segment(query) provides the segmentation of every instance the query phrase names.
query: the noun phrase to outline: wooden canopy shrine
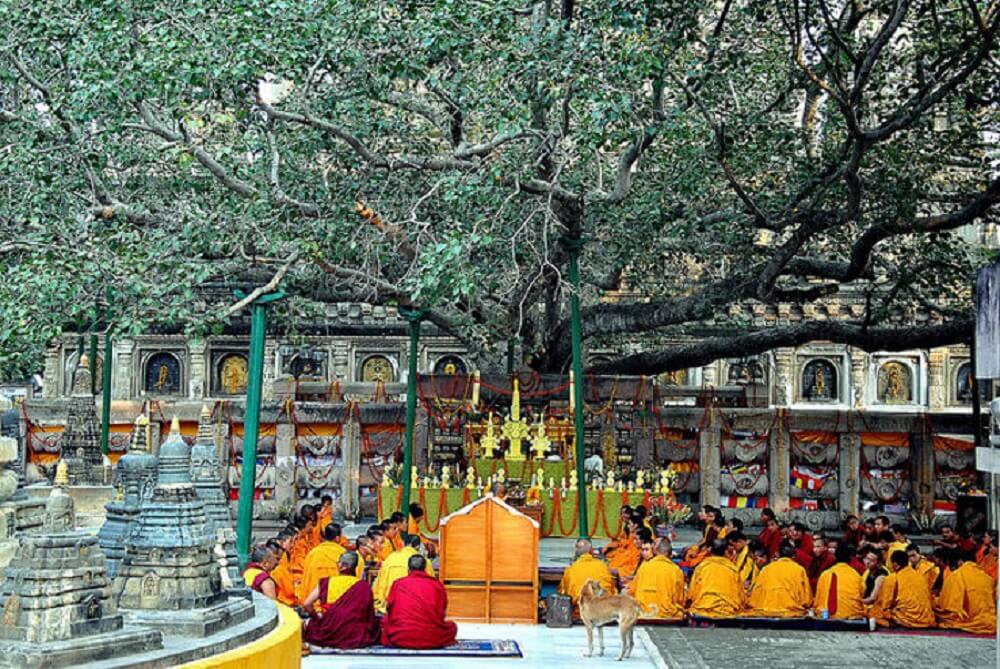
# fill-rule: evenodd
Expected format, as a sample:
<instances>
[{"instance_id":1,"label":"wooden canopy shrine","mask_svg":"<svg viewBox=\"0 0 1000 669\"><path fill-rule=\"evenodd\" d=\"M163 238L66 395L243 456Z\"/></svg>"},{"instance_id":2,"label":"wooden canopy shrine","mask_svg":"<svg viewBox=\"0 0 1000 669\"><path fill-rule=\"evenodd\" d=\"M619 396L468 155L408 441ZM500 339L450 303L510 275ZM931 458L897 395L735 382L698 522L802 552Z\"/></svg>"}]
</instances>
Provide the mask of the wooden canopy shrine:
<instances>
[{"instance_id":1,"label":"wooden canopy shrine","mask_svg":"<svg viewBox=\"0 0 1000 669\"><path fill-rule=\"evenodd\" d=\"M538 547L540 528L537 522L488 494L441 520L440 551L440 576L448 595L448 617L456 621L498 623L537 623L538 593Z\"/></svg>"}]
</instances>

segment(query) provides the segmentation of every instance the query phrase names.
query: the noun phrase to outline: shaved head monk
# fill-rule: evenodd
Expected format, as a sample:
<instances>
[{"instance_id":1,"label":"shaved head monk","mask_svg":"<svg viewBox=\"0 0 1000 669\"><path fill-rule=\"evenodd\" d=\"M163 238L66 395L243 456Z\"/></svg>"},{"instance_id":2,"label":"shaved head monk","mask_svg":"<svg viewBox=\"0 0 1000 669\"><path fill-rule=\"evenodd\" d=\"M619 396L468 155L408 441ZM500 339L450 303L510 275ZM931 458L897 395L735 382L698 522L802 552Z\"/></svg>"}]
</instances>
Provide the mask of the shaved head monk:
<instances>
[{"instance_id":1,"label":"shaved head monk","mask_svg":"<svg viewBox=\"0 0 1000 669\"><path fill-rule=\"evenodd\" d=\"M829 619L859 619L865 617L865 608L863 603L864 585L862 577L850 563L854 555L853 546L840 542L835 549L835 564L821 573L818 580L813 601L813 607L818 617L822 617L822 611L826 611Z\"/></svg>"},{"instance_id":2,"label":"shaved head monk","mask_svg":"<svg viewBox=\"0 0 1000 669\"><path fill-rule=\"evenodd\" d=\"M908 558L904 550L895 550L890 556L890 567L892 571L886 578L881 589L878 605L874 610L878 626L899 626L909 628L926 628L934 626L935 622L930 587L926 578L910 567Z\"/></svg>"},{"instance_id":3,"label":"shaved head monk","mask_svg":"<svg viewBox=\"0 0 1000 669\"><path fill-rule=\"evenodd\" d=\"M371 589L367 582L359 579L355 575L360 564L356 552L349 552L341 555L337 563L339 573L334 576L323 576L305 600L304 607L314 615L305 625L302 638L308 643L331 648L350 649L366 647L378 642L378 624L374 611Z\"/></svg>"},{"instance_id":4,"label":"shaved head monk","mask_svg":"<svg viewBox=\"0 0 1000 669\"><path fill-rule=\"evenodd\" d=\"M278 555L265 545L259 545L254 548L251 554L251 560L242 574L244 581L248 587L272 599L277 599L277 586L270 573L278 563Z\"/></svg>"},{"instance_id":5,"label":"shaved head monk","mask_svg":"<svg viewBox=\"0 0 1000 669\"><path fill-rule=\"evenodd\" d=\"M680 620L684 617L685 581L682 570L671 560L672 546L668 539L663 538L655 546L649 541L642 546L643 561L628 588L628 592L643 608L642 617L647 618Z\"/></svg>"},{"instance_id":6,"label":"shaved head monk","mask_svg":"<svg viewBox=\"0 0 1000 669\"><path fill-rule=\"evenodd\" d=\"M347 552L340 543L341 527L336 523L330 523L324 529L322 542L308 553L303 563L303 572L297 592L300 601L304 601L316 587L322 577L338 575L338 559ZM356 575L359 579L363 572L363 565L359 563Z\"/></svg>"},{"instance_id":7,"label":"shaved head monk","mask_svg":"<svg viewBox=\"0 0 1000 669\"><path fill-rule=\"evenodd\" d=\"M763 568L757 577L749 597L749 610L746 615L761 617L804 617L812 603L812 595L806 570L794 559L798 548L787 540L779 548L779 558Z\"/></svg>"},{"instance_id":8,"label":"shaved head monk","mask_svg":"<svg viewBox=\"0 0 1000 669\"><path fill-rule=\"evenodd\" d=\"M996 630L995 584L992 578L975 564L973 553L956 549L949 554L948 562L952 572L945 577L935 610L940 628L957 629L976 634L995 634Z\"/></svg>"},{"instance_id":9,"label":"shaved head monk","mask_svg":"<svg viewBox=\"0 0 1000 669\"><path fill-rule=\"evenodd\" d=\"M575 545L575 561L564 572L558 588L558 593L570 596L574 605L578 604L581 589L587 580L594 580L608 594L617 594L617 589L614 578L607 564L592 555L592 543L586 539L579 539Z\"/></svg>"},{"instance_id":10,"label":"shaved head monk","mask_svg":"<svg viewBox=\"0 0 1000 669\"><path fill-rule=\"evenodd\" d=\"M376 611L381 614L385 613L389 592L394 582L408 575L408 562L411 557L420 554L421 540L419 535L408 535L405 546L401 549L393 552L386 559L381 566L373 587ZM427 561L426 570L429 576L434 577L435 573L431 564Z\"/></svg>"},{"instance_id":11,"label":"shaved head monk","mask_svg":"<svg viewBox=\"0 0 1000 669\"><path fill-rule=\"evenodd\" d=\"M386 605L386 613L382 620L382 645L413 649L435 649L452 645L456 642L457 627L454 622L445 620L447 605L447 597L443 584L426 574L426 559L420 555L414 555L408 559L408 575L396 581L391 587Z\"/></svg>"},{"instance_id":12,"label":"shaved head monk","mask_svg":"<svg viewBox=\"0 0 1000 669\"><path fill-rule=\"evenodd\" d=\"M732 618L742 612L746 605L746 594L736 565L726 557L728 542L723 539L715 539L710 546L710 555L695 568L688 592L689 612L694 615L712 618Z\"/></svg>"}]
</instances>

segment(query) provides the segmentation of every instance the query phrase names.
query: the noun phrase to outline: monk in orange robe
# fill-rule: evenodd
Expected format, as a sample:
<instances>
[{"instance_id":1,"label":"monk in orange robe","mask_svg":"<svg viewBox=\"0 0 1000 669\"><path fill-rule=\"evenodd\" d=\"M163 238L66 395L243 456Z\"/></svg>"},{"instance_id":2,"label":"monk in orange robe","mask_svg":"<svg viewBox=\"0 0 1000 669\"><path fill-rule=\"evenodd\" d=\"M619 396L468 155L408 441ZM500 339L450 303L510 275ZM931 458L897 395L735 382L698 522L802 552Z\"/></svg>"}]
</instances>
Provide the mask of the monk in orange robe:
<instances>
[{"instance_id":1,"label":"monk in orange robe","mask_svg":"<svg viewBox=\"0 0 1000 669\"><path fill-rule=\"evenodd\" d=\"M602 552L605 558L610 559L615 552L623 548L628 544L632 543L633 539L631 533L632 527L630 522L632 509L629 505L623 505L620 510L620 516L621 530L617 536L605 546Z\"/></svg>"},{"instance_id":2,"label":"monk in orange robe","mask_svg":"<svg viewBox=\"0 0 1000 669\"><path fill-rule=\"evenodd\" d=\"M828 619L841 620L861 619L865 617L865 607L863 603L864 584L860 574L850 564L854 554L854 547L845 543L838 543L834 552L836 563L821 573L818 579L813 602L813 608L816 616L822 618L822 613L825 609Z\"/></svg>"},{"instance_id":3,"label":"monk in orange robe","mask_svg":"<svg viewBox=\"0 0 1000 669\"><path fill-rule=\"evenodd\" d=\"M726 555L728 542L717 539L711 544L709 557L703 559L693 573L687 596L689 614L712 618L734 618L746 608L746 592L735 564Z\"/></svg>"},{"instance_id":4,"label":"monk in orange robe","mask_svg":"<svg viewBox=\"0 0 1000 669\"><path fill-rule=\"evenodd\" d=\"M276 585L276 596L278 601L289 606L294 606L298 604L295 586L295 580L291 570L289 552L294 543L295 535L285 529L275 539L268 542L267 546L274 554L276 558L276 566L269 572Z\"/></svg>"},{"instance_id":5,"label":"monk in orange robe","mask_svg":"<svg viewBox=\"0 0 1000 669\"><path fill-rule=\"evenodd\" d=\"M779 558L763 568L757 577L749 597L749 610L743 615L758 617L804 617L813 601L807 573L805 569L795 559L797 548L793 543L785 541L779 549Z\"/></svg>"},{"instance_id":6,"label":"monk in orange robe","mask_svg":"<svg viewBox=\"0 0 1000 669\"><path fill-rule=\"evenodd\" d=\"M401 512L396 511L392 514L389 520L392 530L391 542L393 551L401 550L405 545L403 534L407 526L407 516Z\"/></svg>"},{"instance_id":7,"label":"monk in orange robe","mask_svg":"<svg viewBox=\"0 0 1000 669\"><path fill-rule=\"evenodd\" d=\"M321 578L338 575L338 561L346 552L338 540L342 531L337 523L330 523L324 530L324 541L309 552L304 562L303 574L297 590L299 600L304 601L316 587ZM356 577L360 579L363 574L364 565L358 562Z\"/></svg>"},{"instance_id":8,"label":"monk in orange robe","mask_svg":"<svg viewBox=\"0 0 1000 669\"><path fill-rule=\"evenodd\" d=\"M906 550L910 568L925 578L928 583L929 588L933 593L940 571L939 567L921 554L919 547L915 544L909 544Z\"/></svg>"},{"instance_id":9,"label":"monk in orange robe","mask_svg":"<svg viewBox=\"0 0 1000 669\"><path fill-rule=\"evenodd\" d=\"M588 539L579 539L575 545L575 561L564 572L558 588L560 594L568 595L572 599L574 606L578 603L581 589L588 580L596 582L606 594L617 594L617 589L614 578L606 564L592 555L593 545Z\"/></svg>"},{"instance_id":10,"label":"monk in orange robe","mask_svg":"<svg viewBox=\"0 0 1000 669\"><path fill-rule=\"evenodd\" d=\"M877 624L885 627L898 626L909 628L926 628L934 626L935 622L930 587L925 577L910 567L907 555L901 550L894 550L890 557L891 573L886 578L882 586L878 608Z\"/></svg>"},{"instance_id":11,"label":"monk in orange robe","mask_svg":"<svg viewBox=\"0 0 1000 669\"><path fill-rule=\"evenodd\" d=\"M421 533L420 528L420 523L425 514L422 508L417 503L411 503L409 507L409 513L407 519L407 526L406 530L407 534L419 536L428 557L432 558L438 553L438 541Z\"/></svg>"},{"instance_id":12,"label":"monk in orange robe","mask_svg":"<svg viewBox=\"0 0 1000 669\"><path fill-rule=\"evenodd\" d=\"M959 629L970 633L995 635L996 629L996 603L995 594L996 584L993 579L975 564L973 552L957 551L950 556L950 565L953 571L945 579L935 610L940 627L946 629Z\"/></svg>"},{"instance_id":13,"label":"monk in orange robe","mask_svg":"<svg viewBox=\"0 0 1000 669\"><path fill-rule=\"evenodd\" d=\"M447 596L443 584L426 573L426 559L420 555L414 555L408 559L409 575L396 581L390 590L386 606L386 612L381 625L383 645L413 649L435 649L452 645L456 642L457 628L456 623L446 620Z\"/></svg>"},{"instance_id":14,"label":"monk in orange robe","mask_svg":"<svg viewBox=\"0 0 1000 669\"><path fill-rule=\"evenodd\" d=\"M976 562L979 567L996 581L998 578L998 559L997 532L990 530L983 534L983 541L976 554Z\"/></svg>"},{"instance_id":15,"label":"monk in orange robe","mask_svg":"<svg viewBox=\"0 0 1000 669\"><path fill-rule=\"evenodd\" d=\"M333 506L333 498L329 495L323 495L321 499L321 504L317 514L317 525L320 532L329 524L332 522Z\"/></svg>"},{"instance_id":16,"label":"monk in orange robe","mask_svg":"<svg viewBox=\"0 0 1000 669\"><path fill-rule=\"evenodd\" d=\"M387 550L386 542L382 528L380 524L369 526L367 534L370 540L369 549L374 556L376 563L381 563L385 556L392 552L390 543Z\"/></svg>"},{"instance_id":17,"label":"monk in orange robe","mask_svg":"<svg viewBox=\"0 0 1000 669\"><path fill-rule=\"evenodd\" d=\"M710 555L710 547L715 540L725 538L726 533L724 520L719 510L712 506L704 505L698 514L704 523L703 537L698 543L688 547L684 552L683 563L690 567L694 567Z\"/></svg>"},{"instance_id":18,"label":"monk in orange robe","mask_svg":"<svg viewBox=\"0 0 1000 669\"><path fill-rule=\"evenodd\" d=\"M617 570L620 577L629 577L633 575L638 567L641 557L641 550L638 535L641 529L647 531L642 525L642 518L633 511L630 521L630 535L633 541L629 544L622 546L608 558L608 567Z\"/></svg>"},{"instance_id":19,"label":"monk in orange robe","mask_svg":"<svg viewBox=\"0 0 1000 669\"><path fill-rule=\"evenodd\" d=\"M649 541L642 546L643 560L633 580L629 583L627 591L640 605L643 610L642 617L664 620L679 620L684 618L685 588L685 580L682 570L671 560L672 548L670 540L663 537L655 546Z\"/></svg>"},{"instance_id":20,"label":"monk in orange robe","mask_svg":"<svg viewBox=\"0 0 1000 669\"><path fill-rule=\"evenodd\" d=\"M301 519L295 523L298 530L293 543L289 552L290 564L290 569L294 579L298 582L301 578L304 568L304 562L310 550L314 547L313 540L313 525L304 519Z\"/></svg>"}]
</instances>

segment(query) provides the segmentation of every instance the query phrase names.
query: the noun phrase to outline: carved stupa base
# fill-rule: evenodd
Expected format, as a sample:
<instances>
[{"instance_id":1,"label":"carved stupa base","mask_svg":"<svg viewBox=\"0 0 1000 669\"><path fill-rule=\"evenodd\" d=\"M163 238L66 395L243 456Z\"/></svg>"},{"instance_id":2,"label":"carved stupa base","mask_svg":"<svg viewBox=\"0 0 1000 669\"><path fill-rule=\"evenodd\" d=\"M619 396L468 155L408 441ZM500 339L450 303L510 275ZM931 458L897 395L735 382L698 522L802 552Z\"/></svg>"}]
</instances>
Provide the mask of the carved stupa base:
<instances>
[{"instance_id":1,"label":"carved stupa base","mask_svg":"<svg viewBox=\"0 0 1000 669\"><path fill-rule=\"evenodd\" d=\"M60 641L44 642L0 641L0 667L15 667L23 669L35 669L78 666L90 662L100 662L119 657L147 652L158 649L162 646L162 634L155 630L127 626L114 631Z\"/></svg>"},{"instance_id":2,"label":"carved stupa base","mask_svg":"<svg viewBox=\"0 0 1000 669\"><path fill-rule=\"evenodd\" d=\"M233 597L208 607L183 610L170 610L120 609L129 623L154 628L165 634L192 637L204 637L215 634L232 626L237 625L253 618L255 609L252 600L241 597Z\"/></svg>"}]
</instances>

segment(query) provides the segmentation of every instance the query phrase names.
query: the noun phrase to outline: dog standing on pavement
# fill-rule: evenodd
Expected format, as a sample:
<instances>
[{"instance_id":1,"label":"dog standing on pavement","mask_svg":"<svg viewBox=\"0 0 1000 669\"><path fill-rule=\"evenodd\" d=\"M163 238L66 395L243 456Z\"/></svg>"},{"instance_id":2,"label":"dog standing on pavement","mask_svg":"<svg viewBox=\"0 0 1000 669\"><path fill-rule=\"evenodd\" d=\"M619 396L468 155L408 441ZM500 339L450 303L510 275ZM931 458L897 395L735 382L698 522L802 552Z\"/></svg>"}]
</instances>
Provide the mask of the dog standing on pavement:
<instances>
[{"instance_id":1,"label":"dog standing on pavement","mask_svg":"<svg viewBox=\"0 0 1000 669\"><path fill-rule=\"evenodd\" d=\"M602 626L614 622L618 622L621 638L621 650L617 660L621 660L625 657L630 657L634 645L633 629L643 610L640 604L627 595L606 595L595 581L587 580L580 591L579 608L580 617L587 630L588 645L587 658L593 655L593 630L597 628L599 643L599 655L604 656L604 643ZM654 605L653 616L656 612Z\"/></svg>"}]
</instances>

